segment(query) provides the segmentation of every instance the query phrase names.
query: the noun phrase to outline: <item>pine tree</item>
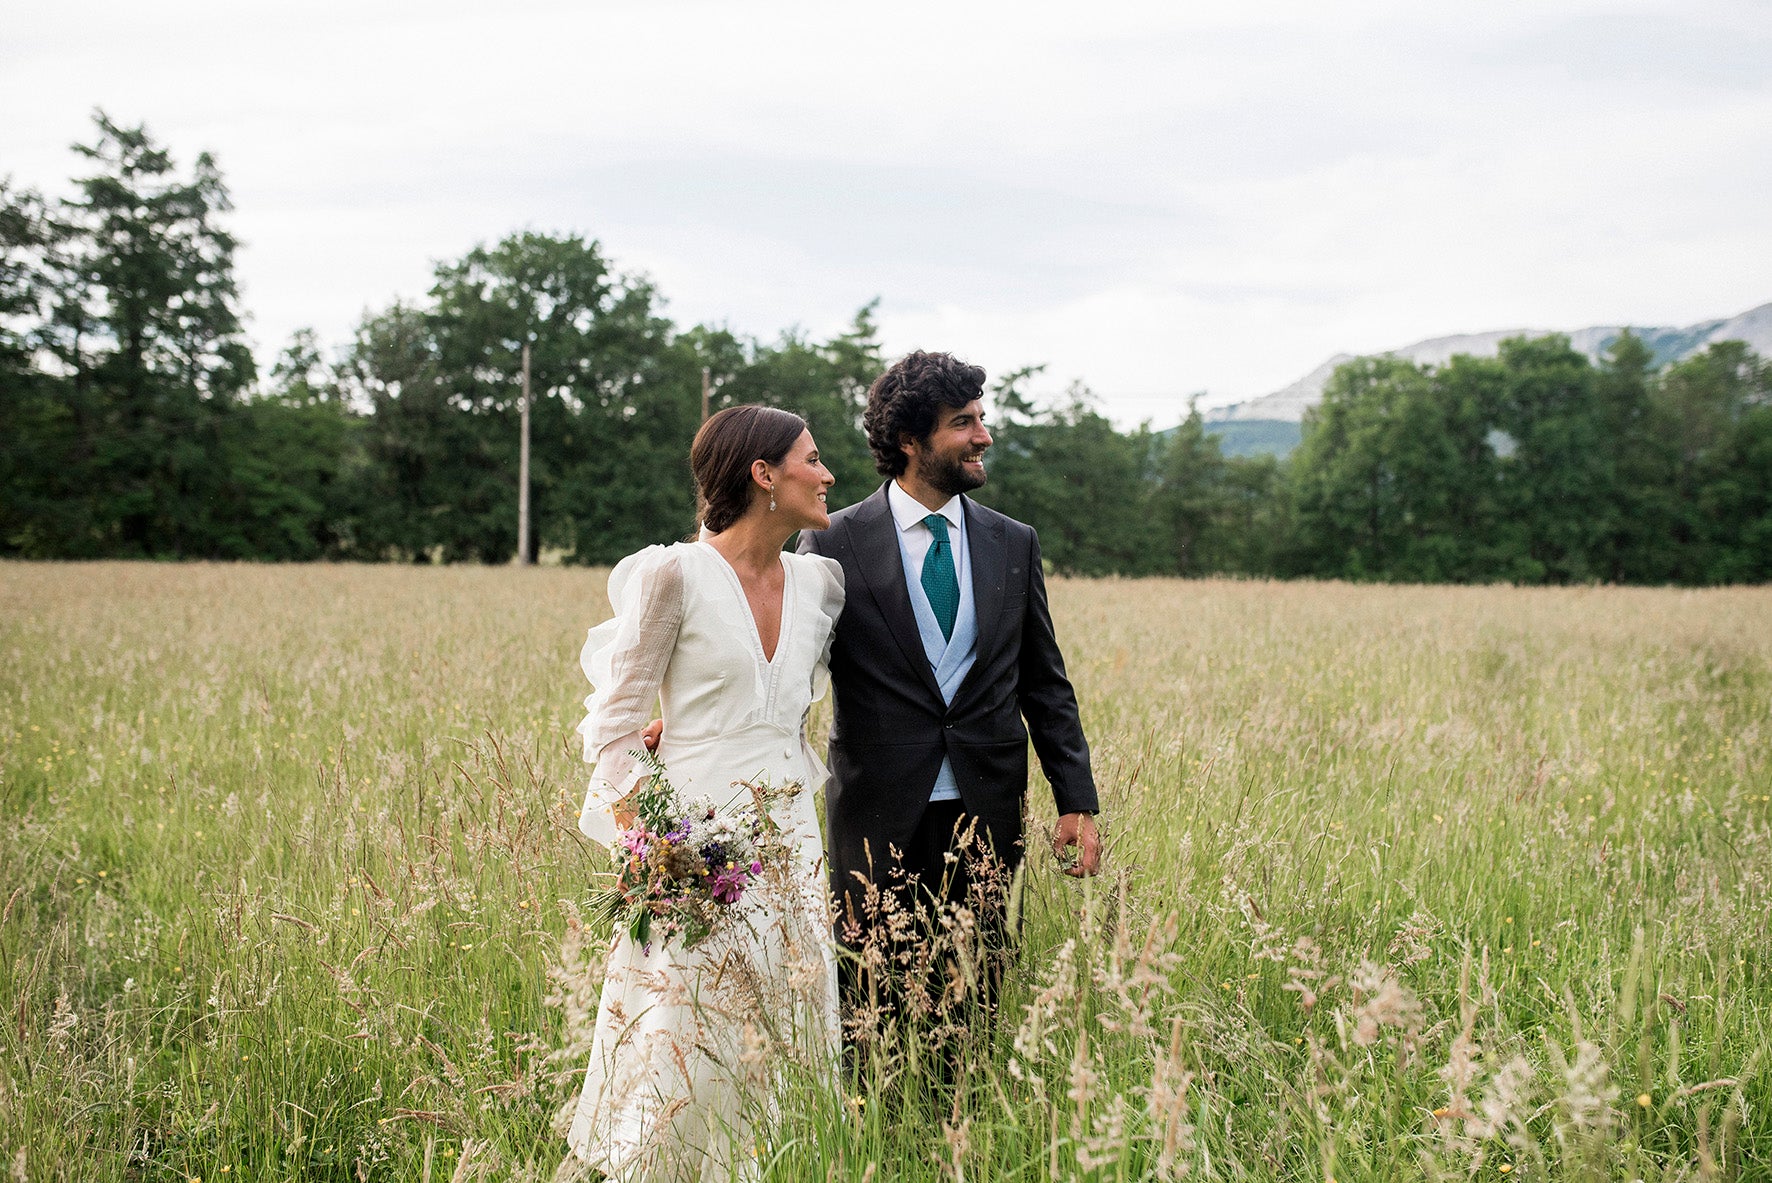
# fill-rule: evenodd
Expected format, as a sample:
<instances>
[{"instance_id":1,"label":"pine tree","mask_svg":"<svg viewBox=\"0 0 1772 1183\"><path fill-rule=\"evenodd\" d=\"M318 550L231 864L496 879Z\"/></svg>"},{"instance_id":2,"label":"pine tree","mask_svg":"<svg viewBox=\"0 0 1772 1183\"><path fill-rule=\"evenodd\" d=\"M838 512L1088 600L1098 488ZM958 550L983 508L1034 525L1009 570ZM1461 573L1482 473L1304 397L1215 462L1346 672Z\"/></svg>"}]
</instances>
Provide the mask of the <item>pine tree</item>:
<instances>
[{"instance_id":1,"label":"pine tree","mask_svg":"<svg viewBox=\"0 0 1772 1183\"><path fill-rule=\"evenodd\" d=\"M220 553L219 538L227 531L225 473L216 462L226 413L254 379L254 364L242 335L233 270L234 239L218 223L232 205L214 160L201 154L187 179L179 177L170 154L156 144L143 126L121 126L96 112L97 140L74 149L94 170L76 181L79 196L61 203L53 216L49 261L50 311L42 344L56 360L76 440L67 462L81 470L92 501L90 537L73 550L117 555L199 556Z\"/></svg>"}]
</instances>

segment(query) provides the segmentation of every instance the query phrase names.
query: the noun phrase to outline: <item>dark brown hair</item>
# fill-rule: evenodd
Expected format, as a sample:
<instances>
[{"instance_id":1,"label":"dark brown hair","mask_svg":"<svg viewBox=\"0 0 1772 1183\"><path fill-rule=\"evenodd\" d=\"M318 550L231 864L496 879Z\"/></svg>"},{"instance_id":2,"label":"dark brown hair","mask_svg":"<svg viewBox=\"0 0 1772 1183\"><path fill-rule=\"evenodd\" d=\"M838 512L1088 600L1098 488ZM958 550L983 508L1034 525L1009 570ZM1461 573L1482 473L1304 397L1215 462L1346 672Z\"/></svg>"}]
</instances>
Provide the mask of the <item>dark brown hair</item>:
<instances>
[{"instance_id":1,"label":"dark brown hair","mask_svg":"<svg viewBox=\"0 0 1772 1183\"><path fill-rule=\"evenodd\" d=\"M724 409L707 420L696 434L691 449L690 463L697 490L697 512L702 526L714 534L726 530L746 512L752 500L751 464L759 458L774 466L784 461L788 451L807 428L804 420L791 412L763 405L747 404Z\"/></svg>"},{"instance_id":2,"label":"dark brown hair","mask_svg":"<svg viewBox=\"0 0 1772 1183\"><path fill-rule=\"evenodd\" d=\"M904 439L927 440L943 408L958 409L982 397L986 371L945 353L916 351L904 357L878 378L870 389L862 423L879 473L893 478L905 472L909 459L901 449Z\"/></svg>"}]
</instances>

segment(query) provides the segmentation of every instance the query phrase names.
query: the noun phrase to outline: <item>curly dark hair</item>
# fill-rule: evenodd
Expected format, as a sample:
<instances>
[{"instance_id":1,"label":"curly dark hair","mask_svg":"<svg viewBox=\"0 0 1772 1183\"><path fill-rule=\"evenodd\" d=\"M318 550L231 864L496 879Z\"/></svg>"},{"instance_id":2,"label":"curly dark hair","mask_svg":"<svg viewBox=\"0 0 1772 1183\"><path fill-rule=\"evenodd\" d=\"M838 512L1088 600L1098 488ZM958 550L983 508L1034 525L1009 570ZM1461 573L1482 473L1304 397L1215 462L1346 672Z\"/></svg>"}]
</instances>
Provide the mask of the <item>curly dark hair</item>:
<instances>
[{"instance_id":1,"label":"curly dark hair","mask_svg":"<svg viewBox=\"0 0 1772 1183\"><path fill-rule=\"evenodd\" d=\"M777 466L808 426L800 416L778 408L746 403L724 409L708 419L697 432L691 447L691 468L697 489L697 513L702 525L711 533L720 533L732 526L749 509L758 489L751 477L751 465L757 458Z\"/></svg>"},{"instance_id":2,"label":"curly dark hair","mask_svg":"<svg viewBox=\"0 0 1772 1183\"><path fill-rule=\"evenodd\" d=\"M900 448L905 439L924 440L932 433L942 408L958 409L982 397L986 374L982 368L963 362L948 353L916 351L901 359L878 378L870 389L862 423L879 473L892 478L904 473L909 459Z\"/></svg>"}]
</instances>

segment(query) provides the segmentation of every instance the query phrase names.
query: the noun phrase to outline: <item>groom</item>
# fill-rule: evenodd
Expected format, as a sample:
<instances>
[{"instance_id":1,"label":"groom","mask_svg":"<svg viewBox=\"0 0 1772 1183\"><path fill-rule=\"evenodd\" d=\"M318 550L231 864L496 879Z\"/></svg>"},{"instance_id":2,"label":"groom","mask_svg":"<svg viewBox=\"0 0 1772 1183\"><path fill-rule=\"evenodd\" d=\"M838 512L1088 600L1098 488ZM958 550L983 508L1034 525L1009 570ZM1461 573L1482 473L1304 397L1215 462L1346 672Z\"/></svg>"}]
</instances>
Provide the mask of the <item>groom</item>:
<instances>
[{"instance_id":1,"label":"groom","mask_svg":"<svg viewBox=\"0 0 1772 1183\"><path fill-rule=\"evenodd\" d=\"M980 851L994 858L1001 886L1021 860L1029 735L1060 813L1053 849L1078 848L1071 876L1095 875L1102 851L1093 816L1098 807L1087 745L1049 613L1036 531L965 496L986 482L982 456L993 440L984 423L983 370L943 353L914 352L893 366L872 385L864 418L868 443L886 483L868 499L832 514L828 529L801 534L798 550L835 558L844 568L847 602L836 627L830 664L835 699L826 794L827 839L840 936L851 945L867 939L869 886L903 892L907 875L938 897L965 903ZM1001 936L1002 915L978 918Z\"/></svg>"}]
</instances>

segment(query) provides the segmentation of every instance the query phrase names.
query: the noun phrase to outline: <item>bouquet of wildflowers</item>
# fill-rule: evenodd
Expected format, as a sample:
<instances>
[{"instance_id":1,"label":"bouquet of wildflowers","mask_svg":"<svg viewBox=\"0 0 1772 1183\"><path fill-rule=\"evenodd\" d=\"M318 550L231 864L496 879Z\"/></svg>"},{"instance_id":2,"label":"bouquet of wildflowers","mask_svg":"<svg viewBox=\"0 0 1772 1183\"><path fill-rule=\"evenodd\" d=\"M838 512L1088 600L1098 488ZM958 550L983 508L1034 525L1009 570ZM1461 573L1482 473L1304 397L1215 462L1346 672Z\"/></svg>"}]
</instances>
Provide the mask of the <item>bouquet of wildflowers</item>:
<instances>
[{"instance_id":1,"label":"bouquet of wildflowers","mask_svg":"<svg viewBox=\"0 0 1772 1183\"><path fill-rule=\"evenodd\" d=\"M769 806L799 789L797 783L778 790L765 784L747 784L753 808L744 812L729 804L720 808L704 797L685 802L667 778L663 764L651 752L634 753L651 774L628 799L636 817L620 834L613 851L618 863L611 884L593 892L589 906L592 916L624 923L633 940L648 946L653 938L680 939L686 950L706 939L726 911L738 903L776 855L784 852L778 829L769 816Z\"/></svg>"}]
</instances>

